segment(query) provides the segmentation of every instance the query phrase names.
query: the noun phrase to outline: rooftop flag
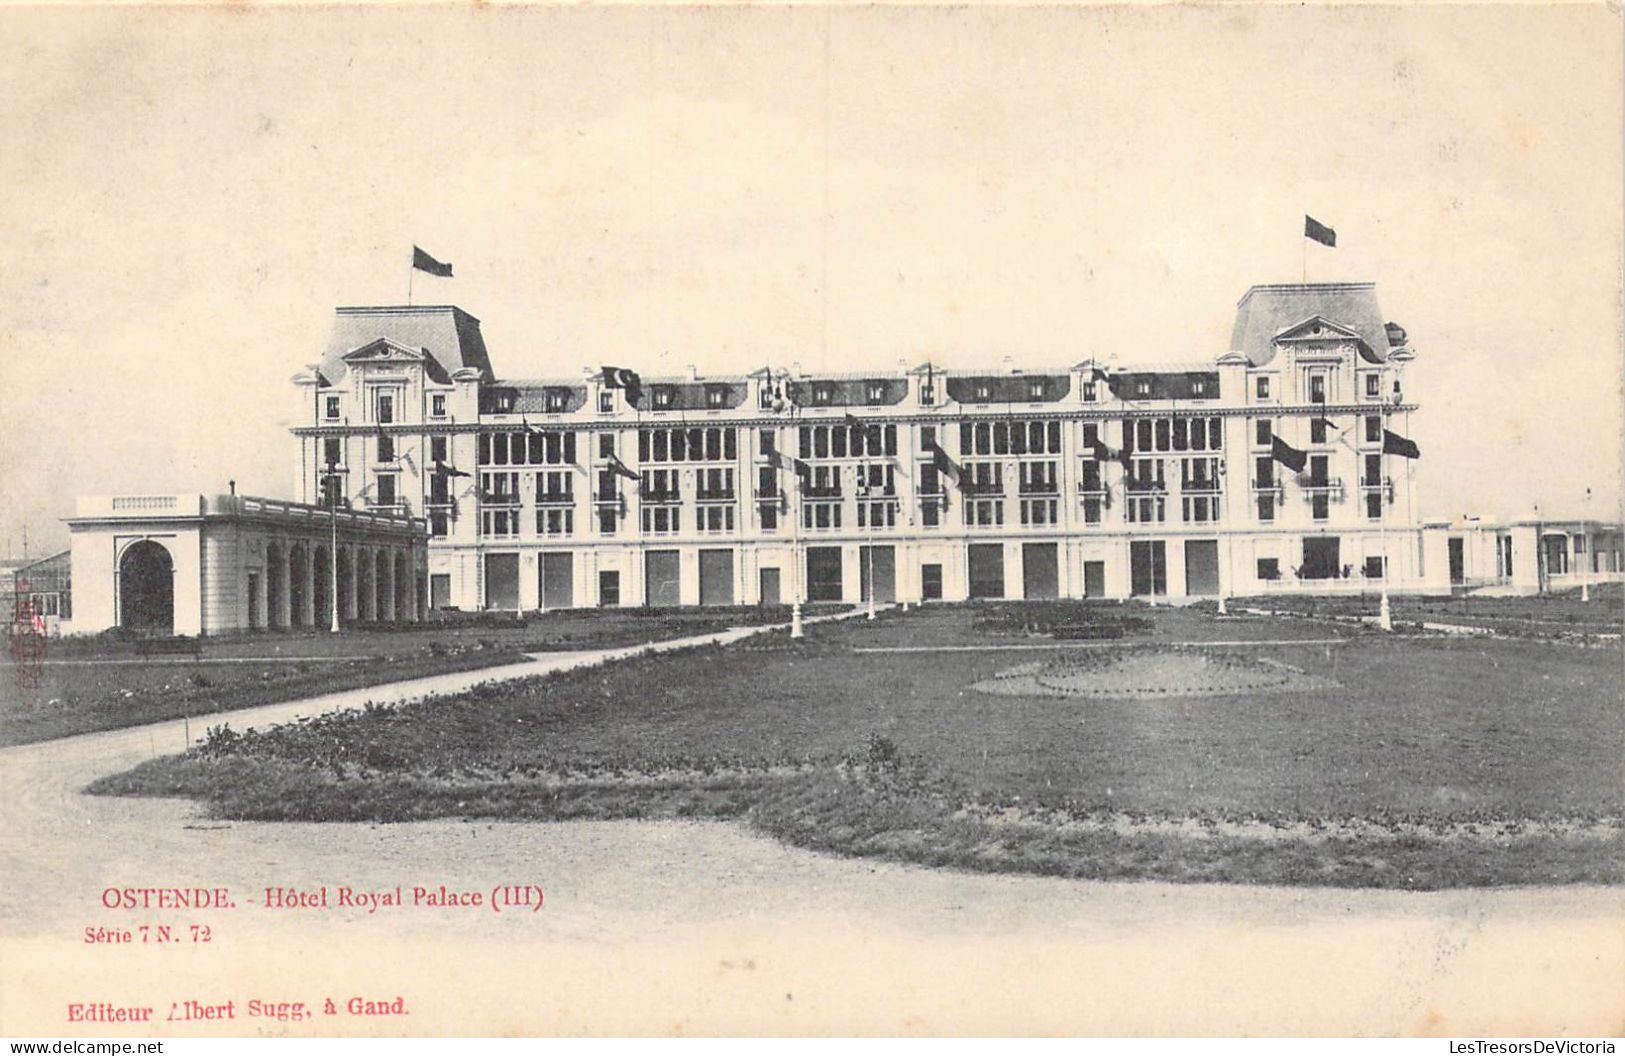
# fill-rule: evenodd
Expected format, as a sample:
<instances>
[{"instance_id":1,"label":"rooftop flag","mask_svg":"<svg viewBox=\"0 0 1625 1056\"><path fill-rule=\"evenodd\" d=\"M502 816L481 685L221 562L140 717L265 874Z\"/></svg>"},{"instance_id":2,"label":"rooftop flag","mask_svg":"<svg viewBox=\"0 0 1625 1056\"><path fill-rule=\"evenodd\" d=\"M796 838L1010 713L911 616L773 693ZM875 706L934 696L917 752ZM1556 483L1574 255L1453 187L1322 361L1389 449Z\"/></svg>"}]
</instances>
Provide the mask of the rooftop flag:
<instances>
[{"instance_id":1,"label":"rooftop flag","mask_svg":"<svg viewBox=\"0 0 1625 1056\"><path fill-rule=\"evenodd\" d=\"M441 277L453 277L453 266L449 263L442 263L431 256L419 247L414 244L413 268Z\"/></svg>"},{"instance_id":2,"label":"rooftop flag","mask_svg":"<svg viewBox=\"0 0 1625 1056\"><path fill-rule=\"evenodd\" d=\"M1420 457L1419 449L1415 442L1389 430L1383 430L1383 453L1416 460Z\"/></svg>"},{"instance_id":3,"label":"rooftop flag","mask_svg":"<svg viewBox=\"0 0 1625 1056\"><path fill-rule=\"evenodd\" d=\"M1329 247L1336 247L1336 235L1335 230L1322 224L1306 213L1305 220L1304 237Z\"/></svg>"}]
</instances>

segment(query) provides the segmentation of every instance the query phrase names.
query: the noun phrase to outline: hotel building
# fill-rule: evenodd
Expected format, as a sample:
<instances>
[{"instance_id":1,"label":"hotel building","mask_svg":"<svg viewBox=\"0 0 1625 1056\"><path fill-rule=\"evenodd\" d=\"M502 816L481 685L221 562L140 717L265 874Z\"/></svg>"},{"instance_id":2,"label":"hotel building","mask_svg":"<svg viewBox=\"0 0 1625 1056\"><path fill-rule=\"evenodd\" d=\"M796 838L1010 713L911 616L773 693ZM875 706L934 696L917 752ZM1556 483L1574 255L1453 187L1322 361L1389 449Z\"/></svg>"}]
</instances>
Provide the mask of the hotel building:
<instances>
[{"instance_id":1,"label":"hotel building","mask_svg":"<svg viewBox=\"0 0 1625 1056\"><path fill-rule=\"evenodd\" d=\"M1182 362L1137 364L1091 359L1047 370L951 370L926 362L910 370L803 374L766 367L748 374L639 378L630 390L593 363L537 380L496 375L476 319L457 307L340 307L323 359L297 375L298 501L425 519L430 534L422 607L505 610L832 601L1000 598L1220 596L1290 589L1420 589L1427 573L1414 493L1409 375L1414 359L1403 329L1382 317L1373 283L1255 285L1239 300L1231 344ZM636 356L614 364L637 372Z\"/></svg>"}]
</instances>

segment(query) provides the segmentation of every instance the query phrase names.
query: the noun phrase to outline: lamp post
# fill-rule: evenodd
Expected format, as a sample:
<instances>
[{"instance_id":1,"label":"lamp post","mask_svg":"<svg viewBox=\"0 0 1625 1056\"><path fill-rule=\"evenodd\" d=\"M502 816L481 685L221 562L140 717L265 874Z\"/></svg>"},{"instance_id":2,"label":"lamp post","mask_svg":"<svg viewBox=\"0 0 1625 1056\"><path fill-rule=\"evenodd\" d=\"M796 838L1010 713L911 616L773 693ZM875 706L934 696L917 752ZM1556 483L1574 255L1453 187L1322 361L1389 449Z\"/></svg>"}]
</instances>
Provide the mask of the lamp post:
<instances>
[{"instance_id":1,"label":"lamp post","mask_svg":"<svg viewBox=\"0 0 1625 1056\"><path fill-rule=\"evenodd\" d=\"M1581 603L1589 603L1589 584L1592 571L1588 568L1581 568ZM1584 497L1584 505L1585 515L1582 520L1581 531L1581 538L1586 540L1586 526L1589 521L1590 502L1592 494L1592 489L1587 486ZM1587 541L1585 559L1588 563L1594 561L1594 539Z\"/></svg>"}]
</instances>

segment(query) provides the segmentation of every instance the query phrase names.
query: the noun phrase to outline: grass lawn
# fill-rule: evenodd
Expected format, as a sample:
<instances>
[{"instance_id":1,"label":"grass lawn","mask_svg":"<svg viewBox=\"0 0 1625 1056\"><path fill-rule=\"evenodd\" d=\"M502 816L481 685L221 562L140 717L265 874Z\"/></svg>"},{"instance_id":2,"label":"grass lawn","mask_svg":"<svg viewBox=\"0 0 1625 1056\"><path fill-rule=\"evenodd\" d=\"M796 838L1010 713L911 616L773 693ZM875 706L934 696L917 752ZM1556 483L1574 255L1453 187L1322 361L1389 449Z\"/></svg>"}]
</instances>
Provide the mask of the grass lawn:
<instances>
[{"instance_id":1,"label":"grass lawn","mask_svg":"<svg viewBox=\"0 0 1625 1056\"><path fill-rule=\"evenodd\" d=\"M498 621L470 618L384 628L355 628L336 635L318 631L248 634L202 639L200 658L139 657L134 642L105 637L69 638L50 642L39 686L22 686L13 666L0 671L0 745L27 743L76 734L297 699L306 696L518 661L528 653L567 649L608 648L725 630L729 627L789 619L785 609L733 608L726 609L578 611L528 615L523 621L504 613Z\"/></svg>"},{"instance_id":2,"label":"grass lawn","mask_svg":"<svg viewBox=\"0 0 1625 1056\"><path fill-rule=\"evenodd\" d=\"M1223 620L1187 610L1049 603L1077 622L1146 618L1118 642L1062 643L1026 632L1020 606L942 606L811 628L800 643L780 632L725 648L696 649L479 690L456 698L319 719L244 736L222 731L189 755L153 761L94 787L104 793L202 796L223 817L313 820L401 820L440 816L549 818L692 815L737 818L805 846L936 864L1081 876L1414 887L1623 880L1620 653L1529 641L1438 640L1279 620ZM973 684L1055 654L1023 645L1135 651L1241 640L1243 653L1288 664L1337 687L1241 696L1097 699L983 694ZM1281 644L1278 639L1313 637L1333 644Z\"/></svg>"},{"instance_id":3,"label":"grass lawn","mask_svg":"<svg viewBox=\"0 0 1625 1056\"><path fill-rule=\"evenodd\" d=\"M1502 635L1535 638L1573 638L1618 635L1625 629L1625 585L1605 582L1591 589L1589 601L1582 602L1578 588L1551 595L1494 597L1474 596L1395 596L1390 599L1393 618L1398 624L1433 622L1486 628ZM1376 615L1379 602L1377 594L1360 597L1320 597L1268 596L1232 599L1232 607L1251 606L1276 611L1321 616Z\"/></svg>"}]
</instances>

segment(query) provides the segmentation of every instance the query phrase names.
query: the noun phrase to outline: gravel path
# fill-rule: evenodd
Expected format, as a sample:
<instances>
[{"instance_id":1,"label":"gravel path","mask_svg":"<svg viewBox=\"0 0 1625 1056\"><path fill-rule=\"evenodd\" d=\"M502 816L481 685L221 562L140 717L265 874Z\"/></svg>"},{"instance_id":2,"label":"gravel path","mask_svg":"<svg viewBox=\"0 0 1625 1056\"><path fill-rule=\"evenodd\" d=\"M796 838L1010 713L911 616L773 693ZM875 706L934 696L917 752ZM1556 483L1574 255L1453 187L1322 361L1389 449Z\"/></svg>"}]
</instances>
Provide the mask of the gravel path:
<instances>
[{"instance_id":1,"label":"gravel path","mask_svg":"<svg viewBox=\"0 0 1625 1056\"><path fill-rule=\"evenodd\" d=\"M714 823L308 825L210 822L185 801L88 798L77 791L93 778L183 746L183 724L171 723L1 750L0 1035L86 1035L771 1033L1388 1034L1493 1035L1614 1033L1625 1020L1625 891L1590 888L1405 893L1081 882L939 871L817 856ZM496 884L538 884L547 894L539 913L443 908L265 909L266 886L390 891L441 885L488 894ZM236 727L612 658L630 651L605 649L230 714ZM99 901L107 886L228 886L235 910L109 911ZM152 1006L159 1021L184 1000L232 1003L233 1020L140 1024L66 1023L70 1002ZM85 944L86 926L132 928L141 923L209 926L210 943ZM302 1022L248 1015L248 1002L305 1002L319 1014ZM343 1011L348 997L406 1001L407 1016L357 1017ZM340 1014L319 1015L327 997Z\"/></svg>"}]
</instances>

